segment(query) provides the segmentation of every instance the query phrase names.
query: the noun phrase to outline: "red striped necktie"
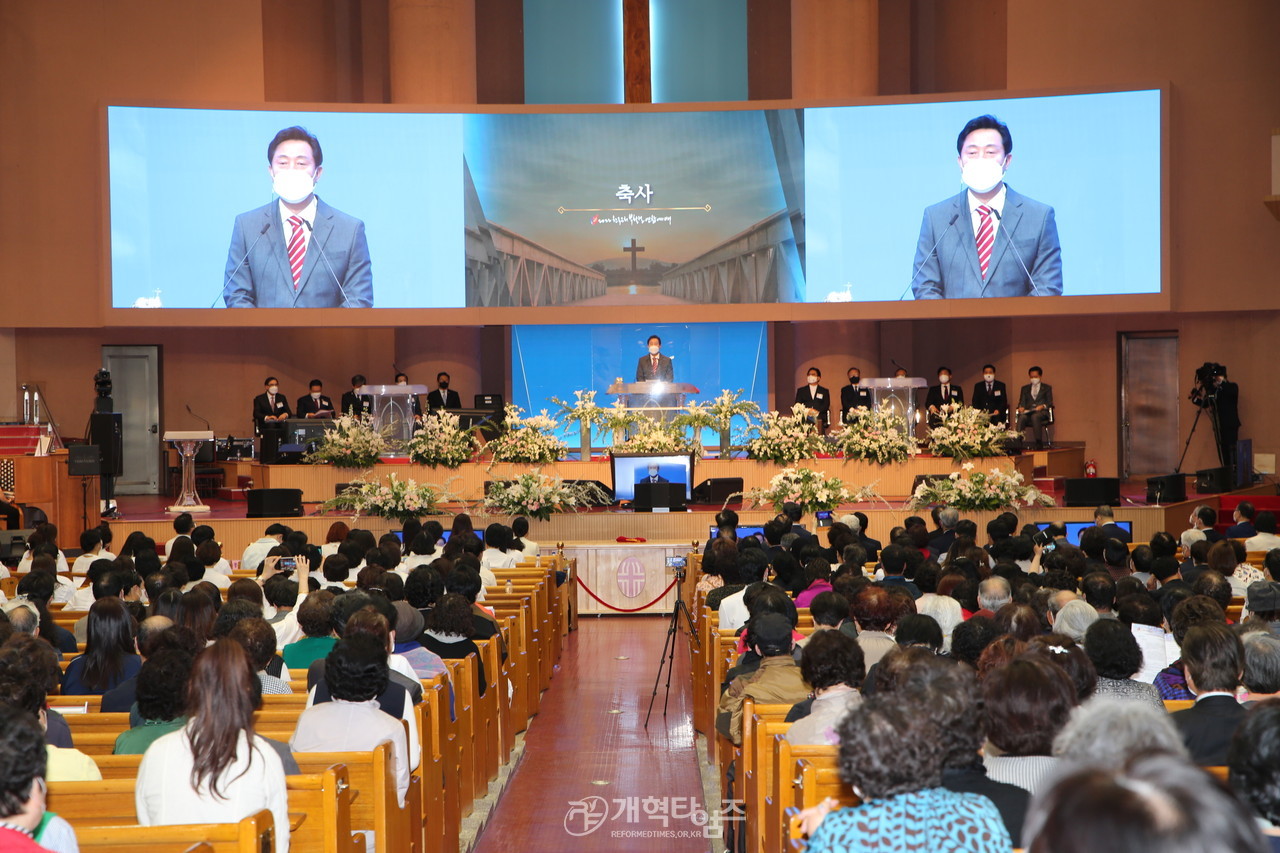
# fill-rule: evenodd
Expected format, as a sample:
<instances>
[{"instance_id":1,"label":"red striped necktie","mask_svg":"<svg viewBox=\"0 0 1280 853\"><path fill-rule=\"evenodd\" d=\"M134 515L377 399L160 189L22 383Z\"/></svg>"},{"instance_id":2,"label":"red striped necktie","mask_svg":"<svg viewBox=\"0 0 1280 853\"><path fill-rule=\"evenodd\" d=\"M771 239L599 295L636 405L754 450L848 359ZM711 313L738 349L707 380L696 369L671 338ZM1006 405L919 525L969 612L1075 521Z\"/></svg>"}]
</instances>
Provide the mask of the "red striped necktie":
<instances>
[{"instance_id":1,"label":"red striped necktie","mask_svg":"<svg viewBox=\"0 0 1280 853\"><path fill-rule=\"evenodd\" d=\"M298 290L306 253L306 245L304 237L304 226L302 218L296 215L288 218L288 223L293 227L287 249L294 290Z\"/></svg>"},{"instance_id":2,"label":"red striped necktie","mask_svg":"<svg viewBox=\"0 0 1280 853\"><path fill-rule=\"evenodd\" d=\"M984 280L986 279L990 259L994 242L994 229L992 219L992 209L985 205L976 208L980 218L978 231L976 237L976 246L981 273Z\"/></svg>"}]
</instances>

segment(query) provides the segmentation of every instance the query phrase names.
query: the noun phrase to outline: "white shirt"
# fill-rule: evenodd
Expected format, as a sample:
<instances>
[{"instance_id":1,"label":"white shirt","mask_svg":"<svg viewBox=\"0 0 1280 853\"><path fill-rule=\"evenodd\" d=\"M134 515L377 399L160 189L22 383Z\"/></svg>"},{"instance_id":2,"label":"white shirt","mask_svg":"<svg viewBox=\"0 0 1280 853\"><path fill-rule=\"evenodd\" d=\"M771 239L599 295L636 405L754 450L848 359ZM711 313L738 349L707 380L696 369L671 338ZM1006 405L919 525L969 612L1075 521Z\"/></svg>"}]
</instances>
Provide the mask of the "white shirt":
<instances>
[{"instance_id":1,"label":"white shirt","mask_svg":"<svg viewBox=\"0 0 1280 853\"><path fill-rule=\"evenodd\" d=\"M293 226L287 221L293 216L298 216L313 226L317 208L317 196L313 193L308 203L304 209L296 214L290 211L281 199L278 206L284 240L286 247L292 238ZM301 225L304 251L308 248L312 229Z\"/></svg>"},{"instance_id":2,"label":"white shirt","mask_svg":"<svg viewBox=\"0 0 1280 853\"><path fill-rule=\"evenodd\" d=\"M297 621L296 609L288 611L279 621L271 623L272 627L275 631L277 636L277 648L279 649L302 638L303 634Z\"/></svg>"},{"instance_id":3,"label":"white shirt","mask_svg":"<svg viewBox=\"0 0 1280 853\"><path fill-rule=\"evenodd\" d=\"M329 752L366 751L388 741L392 742L395 779L399 803L403 807L410 776L407 740L404 728L398 720L381 710L376 699L363 702L353 702L334 699L305 709L299 717L296 730L290 742L291 751L300 752Z\"/></svg>"},{"instance_id":4,"label":"white shirt","mask_svg":"<svg viewBox=\"0 0 1280 853\"><path fill-rule=\"evenodd\" d=\"M539 553L539 544L527 538L522 537L521 540L524 543L523 556L530 557L537 557Z\"/></svg>"},{"instance_id":5,"label":"white shirt","mask_svg":"<svg viewBox=\"0 0 1280 853\"><path fill-rule=\"evenodd\" d=\"M95 600L93 595L92 584L86 582L83 586L76 590L72 596L71 600L65 605L64 610L71 611L88 611L92 606Z\"/></svg>"},{"instance_id":6,"label":"white shirt","mask_svg":"<svg viewBox=\"0 0 1280 853\"><path fill-rule=\"evenodd\" d=\"M1258 532L1256 535L1245 540L1244 545L1248 551L1269 551L1276 548L1280 548L1280 536L1270 533ZM21 565L19 569L21 572Z\"/></svg>"},{"instance_id":7,"label":"white shirt","mask_svg":"<svg viewBox=\"0 0 1280 853\"><path fill-rule=\"evenodd\" d=\"M480 560L482 574L485 569L499 568L501 569L514 568L520 559L515 553L502 551L494 548L486 548L482 553Z\"/></svg>"},{"instance_id":8,"label":"white shirt","mask_svg":"<svg viewBox=\"0 0 1280 853\"><path fill-rule=\"evenodd\" d=\"M980 227L981 216L978 212L978 207L983 206L996 210L1002 217L1008 188L1002 183L1000 188L996 195L989 201L984 202L976 198L973 192L969 191L967 195L971 217L972 229L975 239ZM993 230L993 238L997 235L1002 221L998 217L991 215L991 223ZM992 256L995 255L993 242Z\"/></svg>"},{"instance_id":9,"label":"white shirt","mask_svg":"<svg viewBox=\"0 0 1280 853\"><path fill-rule=\"evenodd\" d=\"M411 697L406 694L402 714L407 726L408 735L407 739L410 771L418 768L420 752L419 740L413 702ZM315 687L308 690L307 708L315 707ZM389 659L389 667L394 671L400 671L398 665L393 661ZM417 681L416 674L409 676ZM411 665L409 672L413 672Z\"/></svg>"},{"instance_id":10,"label":"white shirt","mask_svg":"<svg viewBox=\"0 0 1280 853\"><path fill-rule=\"evenodd\" d=\"M222 797L215 797L209 790L197 791L191 787L190 775L194 763L186 728L161 736L146 750L139 768L135 791L135 800L138 822L142 826L187 824L198 818L199 822L220 823L235 823L265 807L271 811L274 821L276 853L287 853L289 846L289 821L285 774L276 751L255 735L251 749L245 734L240 735L235 759L224 772L219 787Z\"/></svg>"},{"instance_id":11,"label":"white shirt","mask_svg":"<svg viewBox=\"0 0 1280 853\"><path fill-rule=\"evenodd\" d=\"M98 560L115 560L116 556L102 549L98 554L88 553L84 553L77 557L71 566L71 573L74 575L85 575L92 563Z\"/></svg>"},{"instance_id":12,"label":"white shirt","mask_svg":"<svg viewBox=\"0 0 1280 853\"><path fill-rule=\"evenodd\" d=\"M724 630L736 631L743 627L749 617L749 612L744 602L745 589L722 598L718 611L719 615L719 629Z\"/></svg>"},{"instance_id":13,"label":"white shirt","mask_svg":"<svg viewBox=\"0 0 1280 853\"><path fill-rule=\"evenodd\" d=\"M338 553L338 549L342 543L338 542L334 542L330 543L324 543L321 547L321 553L322 557L330 556Z\"/></svg>"},{"instance_id":14,"label":"white shirt","mask_svg":"<svg viewBox=\"0 0 1280 853\"><path fill-rule=\"evenodd\" d=\"M224 556L213 566L206 569L206 575L213 573L224 575L229 577L232 573L232 568L230 563Z\"/></svg>"},{"instance_id":15,"label":"white shirt","mask_svg":"<svg viewBox=\"0 0 1280 853\"><path fill-rule=\"evenodd\" d=\"M241 569L256 572L263 562L269 551L281 543L273 536L265 536L249 544L242 554L241 563Z\"/></svg>"},{"instance_id":16,"label":"white shirt","mask_svg":"<svg viewBox=\"0 0 1280 853\"><path fill-rule=\"evenodd\" d=\"M161 553L162 556L167 556L170 552L175 542L181 538L190 538L189 534L178 534L166 541L164 545L164 549Z\"/></svg>"},{"instance_id":17,"label":"white shirt","mask_svg":"<svg viewBox=\"0 0 1280 853\"><path fill-rule=\"evenodd\" d=\"M29 549L22 556L15 571L16 574L22 574L30 571L33 558L32 553ZM57 559L56 571L61 575L69 573L70 569L64 553L59 551Z\"/></svg>"},{"instance_id":18,"label":"white shirt","mask_svg":"<svg viewBox=\"0 0 1280 853\"><path fill-rule=\"evenodd\" d=\"M193 580L183 587L183 592L186 592L193 588L200 583L209 582L222 591L230 588L232 582L229 577L213 571L207 568L202 578L197 581Z\"/></svg>"}]
</instances>

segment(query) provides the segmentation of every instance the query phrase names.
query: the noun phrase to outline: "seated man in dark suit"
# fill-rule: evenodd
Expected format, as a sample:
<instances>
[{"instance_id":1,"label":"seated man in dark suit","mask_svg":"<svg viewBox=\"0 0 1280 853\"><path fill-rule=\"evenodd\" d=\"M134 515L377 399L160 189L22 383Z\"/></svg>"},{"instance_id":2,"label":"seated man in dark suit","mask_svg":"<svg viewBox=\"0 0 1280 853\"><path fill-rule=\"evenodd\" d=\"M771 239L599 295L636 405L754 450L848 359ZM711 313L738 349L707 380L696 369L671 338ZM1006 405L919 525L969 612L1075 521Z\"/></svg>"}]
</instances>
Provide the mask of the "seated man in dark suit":
<instances>
[{"instance_id":1,"label":"seated man in dark suit","mask_svg":"<svg viewBox=\"0 0 1280 853\"><path fill-rule=\"evenodd\" d=\"M1224 535L1216 530L1217 518L1217 512L1213 507L1202 504L1195 508L1189 520L1191 528L1200 530L1204 535L1206 540L1211 543L1215 543L1223 539Z\"/></svg>"},{"instance_id":2,"label":"seated man in dark suit","mask_svg":"<svg viewBox=\"0 0 1280 853\"><path fill-rule=\"evenodd\" d=\"M309 394L299 398L296 405L297 418L333 418L336 412L331 399L323 393L323 383L318 379L313 379L309 384Z\"/></svg>"},{"instance_id":3,"label":"seated man in dark suit","mask_svg":"<svg viewBox=\"0 0 1280 853\"><path fill-rule=\"evenodd\" d=\"M373 415L373 397L362 392L366 383L366 378L361 374L356 374L351 378L352 390L343 394L341 401L341 411L342 415L369 416Z\"/></svg>"},{"instance_id":4,"label":"seated man in dark suit","mask_svg":"<svg viewBox=\"0 0 1280 853\"><path fill-rule=\"evenodd\" d=\"M860 369L852 366L847 372L849 384L841 388L841 418L844 423L852 422L851 411L857 409L872 409L872 397L870 389L860 386Z\"/></svg>"},{"instance_id":5,"label":"seated man in dark suit","mask_svg":"<svg viewBox=\"0 0 1280 853\"><path fill-rule=\"evenodd\" d=\"M283 422L292 415L286 398L280 391L276 377L272 376L264 380L265 392L254 398L253 407L253 419L257 430L260 434L264 429L275 428L283 428Z\"/></svg>"},{"instance_id":6,"label":"seated man in dark suit","mask_svg":"<svg viewBox=\"0 0 1280 853\"><path fill-rule=\"evenodd\" d=\"M1194 626L1188 630L1181 645L1182 660L1185 671L1187 687L1196 697L1194 706L1172 714L1171 719L1179 729L1193 761L1202 766L1224 766L1227 762L1227 753L1233 734L1248 712L1236 699L1235 692L1239 685L1244 663L1243 647L1238 636L1226 624L1207 623Z\"/></svg>"},{"instance_id":7,"label":"seated man in dark suit","mask_svg":"<svg viewBox=\"0 0 1280 853\"><path fill-rule=\"evenodd\" d=\"M972 396L972 406L987 412L993 423L1004 425L1008 422L1009 401L1005 383L996 379L996 371L994 365L987 364L983 366L983 381L976 383Z\"/></svg>"},{"instance_id":8,"label":"seated man in dark suit","mask_svg":"<svg viewBox=\"0 0 1280 853\"><path fill-rule=\"evenodd\" d=\"M1249 538L1258 534L1253 522L1256 511L1254 505L1249 501L1240 501L1233 512L1233 518L1234 524L1225 531L1225 538Z\"/></svg>"},{"instance_id":9,"label":"seated man in dark suit","mask_svg":"<svg viewBox=\"0 0 1280 853\"><path fill-rule=\"evenodd\" d=\"M1100 505L1094 510L1094 524L1100 528L1104 538L1109 539L1117 539L1127 544L1132 544L1132 534L1115 523L1112 507L1108 505Z\"/></svg>"},{"instance_id":10,"label":"seated man in dark suit","mask_svg":"<svg viewBox=\"0 0 1280 853\"><path fill-rule=\"evenodd\" d=\"M1043 448L1045 441L1045 432L1051 420L1054 405L1051 386L1042 382L1042 369L1038 366L1032 366L1028 371L1029 383L1021 388L1018 406L1018 416L1017 429L1025 433L1031 430L1037 450Z\"/></svg>"},{"instance_id":11,"label":"seated man in dark suit","mask_svg":"<svg viewBox=\"0 0 1280 853\"><path fill-rule=\"evenodd\" d=\"M941 407L945 405L964 405L964 397L962 388L952 383L952 373L949 367L943 366L938 368L938 385L930 386L927 393L925 404L930 427L935 427L941 424Z\"/></svg>"}]
</instances>

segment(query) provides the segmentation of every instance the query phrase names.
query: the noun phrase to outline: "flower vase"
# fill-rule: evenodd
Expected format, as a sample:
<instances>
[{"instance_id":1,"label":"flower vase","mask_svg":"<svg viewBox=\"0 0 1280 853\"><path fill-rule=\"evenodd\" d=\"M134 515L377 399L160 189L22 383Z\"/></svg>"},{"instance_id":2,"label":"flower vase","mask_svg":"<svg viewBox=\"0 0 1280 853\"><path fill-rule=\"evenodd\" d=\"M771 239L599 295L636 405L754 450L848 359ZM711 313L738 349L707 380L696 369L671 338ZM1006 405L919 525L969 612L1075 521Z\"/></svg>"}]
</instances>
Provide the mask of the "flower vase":
<instances>
[{"instance_id":1,"label":"flower vase","mask_svg":"<svg viewBox=\"0 0 1280 853\"><path fill-rule=\"evenodd\" d=\"M719 459L727 459L730 457L731 437L731 432L729 428L719 429Z\"/></svg>"},{"instance_id":2,"label":"flower vase","mask_svg":"<svg viewBox=\"0 0 1280 853\"><path fill-rule=\"evenodd\" d=\"M590 461L592 452L591 441L591 424L585 421L580 424L580 460L584 462Z\"/></svg>"}]
</instances>

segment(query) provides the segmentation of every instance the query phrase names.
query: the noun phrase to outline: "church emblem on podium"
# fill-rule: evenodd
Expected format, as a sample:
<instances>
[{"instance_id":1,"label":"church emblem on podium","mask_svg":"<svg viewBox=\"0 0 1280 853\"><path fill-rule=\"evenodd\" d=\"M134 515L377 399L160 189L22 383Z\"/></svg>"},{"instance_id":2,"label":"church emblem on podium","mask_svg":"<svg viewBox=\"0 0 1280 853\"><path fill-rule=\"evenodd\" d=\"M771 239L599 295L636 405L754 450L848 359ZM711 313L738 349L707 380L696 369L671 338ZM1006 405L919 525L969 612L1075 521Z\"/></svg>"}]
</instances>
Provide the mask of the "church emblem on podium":
<instances>
[{"instance_id":1,"label":"church emblem on podium","mask_svg":"<svg viewBox=\"0 0 1280 853\"><path fill-rule=\"evenodd\" d=\"M647 582L647 572L641 560L635 557L627 557L619 563L617 571L617 585L622 595L627 598L635 598L642 593Z\"/></svg>"}]
</instances>

